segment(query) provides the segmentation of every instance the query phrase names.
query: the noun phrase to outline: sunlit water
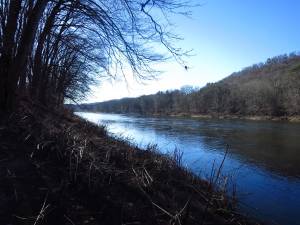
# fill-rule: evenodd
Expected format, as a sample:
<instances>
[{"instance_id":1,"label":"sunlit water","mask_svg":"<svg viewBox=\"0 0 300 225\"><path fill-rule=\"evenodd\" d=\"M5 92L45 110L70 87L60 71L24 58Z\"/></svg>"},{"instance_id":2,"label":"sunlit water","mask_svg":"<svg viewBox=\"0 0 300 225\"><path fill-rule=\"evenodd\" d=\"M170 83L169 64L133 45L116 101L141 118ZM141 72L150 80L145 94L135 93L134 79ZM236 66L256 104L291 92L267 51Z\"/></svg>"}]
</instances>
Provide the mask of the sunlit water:
<instances>
[{"instance_id":1,"label":"sunlit water","mask_svg":"<svg viewBox=\"0 0 300 225\"><path fill-rule=\"evenodd\" d=\"M222 174L231 177L236 185L240 208L242 212L263 220L270 224L300 224L300 124L295 124L279 122L256 122L237 120L203 120L161 117L146 117L134 115L129 115L90 113L76 113L92 122L107 126L108 131L113 135L120 136L127 138L132 142L143 148L149 144L156 144L161 152L171 152L176 148L183 151L183 164L202 177L209 178L213 167L218 168L224 156L227 146L229 146Z\"/></svg>"}]
</instances>

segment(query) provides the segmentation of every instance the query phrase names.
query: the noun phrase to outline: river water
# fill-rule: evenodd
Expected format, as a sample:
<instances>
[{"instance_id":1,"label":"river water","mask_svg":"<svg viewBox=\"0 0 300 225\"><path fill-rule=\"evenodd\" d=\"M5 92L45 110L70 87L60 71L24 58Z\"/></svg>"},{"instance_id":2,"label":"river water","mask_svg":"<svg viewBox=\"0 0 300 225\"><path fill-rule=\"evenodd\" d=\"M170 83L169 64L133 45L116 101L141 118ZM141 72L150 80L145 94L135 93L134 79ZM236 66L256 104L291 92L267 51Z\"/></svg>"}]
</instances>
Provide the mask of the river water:
<instances>
[{"instance_id":1,"label":"river water","mask_svg":"<svg viewBox=\"0 0 300 225\"><path fill-rule=\"evenodd\" d=\"M82 117L92 122L106 126L111 135L125 138L143 148L150 144L156 144L159 150L164 153L171 152L176 148L183 152L183 164L201 177L210 178L213 168L218 169L228 147L228 151L222 170L222 175L229 178L228 188L231 192L235 186L239 204L239 210L243 213L257 218L264 221L268 224L300 225L300 124L296 124L281 122L271 122L261 121L194 119L162 117L149 117L134 115L91 113L76 113Z\"/></svg>"}]
</instances>

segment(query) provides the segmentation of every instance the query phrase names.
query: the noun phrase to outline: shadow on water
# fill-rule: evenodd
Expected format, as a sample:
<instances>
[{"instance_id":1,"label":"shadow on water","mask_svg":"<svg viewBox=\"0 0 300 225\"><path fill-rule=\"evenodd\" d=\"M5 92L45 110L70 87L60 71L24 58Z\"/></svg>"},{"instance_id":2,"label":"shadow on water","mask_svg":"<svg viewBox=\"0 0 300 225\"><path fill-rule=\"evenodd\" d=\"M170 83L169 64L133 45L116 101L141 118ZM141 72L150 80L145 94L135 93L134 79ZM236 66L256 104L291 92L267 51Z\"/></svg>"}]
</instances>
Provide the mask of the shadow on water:
<instances>
[{"instance_id":1,"label":"shadow on water","mask_svg":"<svg viewBox=\"0 0 300 225\"><path fill-rule=\"evenodd\" d=\"M135 115L101 114L88 113L77 113L81 116L95 123L105 124L112 135L121 135L130 139L141 147L145 147L150 143L155 143L162 152L173 151L176 147L184 152L183 158L185 166L201 176L208 177L214 162L217 166L222 160L226 146L231 146L222 172L233 177L237 186L241 209L243 213L254 215L272 224L272 220L280 224L300 224L297 217L300 207L300 124L295 124L280 122L230 120L201 120L163 117L146 117Z\"/></svg>"}]
</instances>

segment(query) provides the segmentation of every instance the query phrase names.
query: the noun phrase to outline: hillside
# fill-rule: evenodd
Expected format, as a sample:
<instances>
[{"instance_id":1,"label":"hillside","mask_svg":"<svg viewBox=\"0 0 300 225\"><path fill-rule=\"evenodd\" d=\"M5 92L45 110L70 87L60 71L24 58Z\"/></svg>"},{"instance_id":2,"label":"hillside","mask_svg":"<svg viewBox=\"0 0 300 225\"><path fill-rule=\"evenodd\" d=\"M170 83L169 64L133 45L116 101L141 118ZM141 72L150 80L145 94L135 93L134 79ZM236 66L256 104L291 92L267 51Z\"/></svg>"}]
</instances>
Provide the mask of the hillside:
<instances>
[{"instance_id":1,"label":"hillside","mask_svg":"<svg viewBox=\"0 0 300 225\"><path fill-rule=\"evenodd\" d=\"M179 90L163 92L159 92L153 95L142 96L137 98L127 98L98 103L88 104L83 104L72 108L76 110L124 113L157 114L174 115L175 114L186 115L208 115L217 116L224 115L247 116L267 116L276 117L295 116L300 115L300 55L292 52L292 54L279 56L269 59L264 63L259 63L232 74L219 82L213 83L209 83L204 87L200 89L190 89L186 88Z\"/></svg>"}]
</instances>

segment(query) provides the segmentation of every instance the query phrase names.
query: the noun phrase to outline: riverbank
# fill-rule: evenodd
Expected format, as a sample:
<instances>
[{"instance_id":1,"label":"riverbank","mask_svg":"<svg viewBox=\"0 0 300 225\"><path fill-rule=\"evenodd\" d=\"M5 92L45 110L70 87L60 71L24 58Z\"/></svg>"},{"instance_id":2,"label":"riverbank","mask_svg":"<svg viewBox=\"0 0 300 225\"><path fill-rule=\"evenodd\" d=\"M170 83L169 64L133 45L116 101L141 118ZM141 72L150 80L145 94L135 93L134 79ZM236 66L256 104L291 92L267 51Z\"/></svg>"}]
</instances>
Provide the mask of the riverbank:
<instances>
[{"instance_id":1,"label":"riverbank","mask_svg":"<svg viewBox=\"0 0 300 225\"><path fill-rule=\"evenodd\" d=\"M294 123L300 123L300 115L290 116L277 116L255 115L242 115L220 114L198 114L178 113L156 113L152 114L142 114L140 115L151 116L165 116L183 118L205 119L218 119L223 120L221 119L234 120L241 120L260 121L282 121ZM83 110L82 108L78 108L69 105L66 107L76 111L88 112L97 113L103 113L122 114L126 114L128 113L118 112L105 112L90 110Z\"/></svg>"},{"instance_id":2,"label":"riverbank","mask_svg":"<svg viewBox=\"0 0 300 225\"><path fill-rule=\"evenodd\" d=\"M273 116L269 116L251 115L246 116L242 115L223 115L211 114L213 115L205 114L188 114L181 113L177 114L156 114L153 116L163 116L178 117L185 118L204 119L226 119L243 120L262 121L283 121L287 122L300 123L300 116L278 116L280 117Z\"/></svg>"},{"instance_id":3,"label":"riverbank","mask_svg":"<svg viewBox=\"0 0 300 225\"><path fill-rule=\"evenodd\" d=\"M38 107L31 103L26 103L21 106L18 111L8 118L1 117L0 141L1 145L0 172L0 224L7 224L174 224L255 224L235 212L233 201L222 192L214 187L214 182L204 181L185 170L180 165L180 154L176 154L172 157L160 154L150 147L145 151L129 144L125 141L112 138L107 135L105 129L94 125L66 111L51 111Z\"/></svg>"}]
</instances>

